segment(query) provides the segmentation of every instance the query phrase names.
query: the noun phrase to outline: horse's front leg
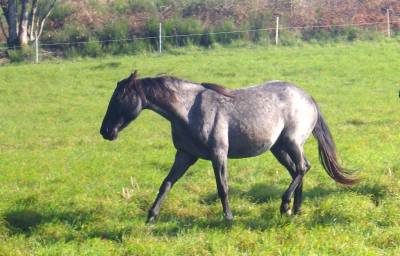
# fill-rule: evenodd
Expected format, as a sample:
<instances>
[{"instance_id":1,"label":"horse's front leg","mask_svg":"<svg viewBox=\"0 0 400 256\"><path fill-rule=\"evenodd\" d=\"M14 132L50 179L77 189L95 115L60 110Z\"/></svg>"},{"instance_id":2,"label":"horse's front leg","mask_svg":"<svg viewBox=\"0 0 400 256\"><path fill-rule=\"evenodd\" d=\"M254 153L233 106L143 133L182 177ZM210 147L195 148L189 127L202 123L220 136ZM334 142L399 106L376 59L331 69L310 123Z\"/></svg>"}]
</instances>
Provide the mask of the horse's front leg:
<instances>
[{"instance_id":1,"label":"horse's front leg","mask_svg":"<svg viewBox=\"0 0 400 256\"><path fill-rule=\"evenodd\" d=\"M149 211L147 222L148 223L154 222L156 218L159 214L162 203L175 182L181 178L191 165L192 165L196 162L198 158L186 153L182 151L177 151L174 163L169 173L165 179L160 187L159 192L152 206Z\"/></svg>"},{"instance_id":2,"label":"horse's front leg","mask_svg":"<svg viewBox=\"0 0 400 256\"><path fill-rule=\"evenodd\" d=\"M227 153L223 151L218 151L214 156L212 159L212 162L214 170L216 181L219 197L220 197L224 213L225 219L229 221L233 220L233 215L229 206L228 195L228 185L227 180L228 176L227 169Z\"/></svg>"}]
</instances>

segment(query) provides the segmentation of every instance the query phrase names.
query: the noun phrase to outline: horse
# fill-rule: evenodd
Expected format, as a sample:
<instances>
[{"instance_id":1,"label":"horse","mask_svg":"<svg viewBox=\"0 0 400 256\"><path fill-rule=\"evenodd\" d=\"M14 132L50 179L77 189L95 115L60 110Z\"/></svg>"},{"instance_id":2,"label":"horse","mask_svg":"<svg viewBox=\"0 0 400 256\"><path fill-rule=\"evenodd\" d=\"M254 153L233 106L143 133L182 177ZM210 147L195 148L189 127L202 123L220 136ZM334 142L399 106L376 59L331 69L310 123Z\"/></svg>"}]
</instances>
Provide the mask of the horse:
<instances>
[{"instance_id":1,"label":"horse","mask_svg":"<svg viewBox=\"0 0 400 256\"><path fill-rule=\"evenodd\" d=\"M214 171L218 194L220 198L225 219L231 221L233 216L228 199L228 175L227 164L229 158L244 158L256 156L270 150L280 164L288 170L292 180L282 197L280 212L284 214L297 214L301 213L303 182L303 178L311 166L304 153L303 145L312 132L318 143L319 160L327 173L336 182L347 185L354 185L359 180L338 163L335 143L327 125L315 100L299 87L284 81L272 81L256 86L235 90L211 83L196 83L170 76L147 77L139 79L136 71L128 77L118 82L110 101L101 126L100 132L105 140L115 140L120 132L146 108L159 114L171 123L172 139L176 152L174 162L169 173L162 183L155 200L148 213L147 223L154 222L159 214L162 203L172 187L199 158L211 161ZM294 193L293 208L290 202Z\"/></svg>"}]
</instances>

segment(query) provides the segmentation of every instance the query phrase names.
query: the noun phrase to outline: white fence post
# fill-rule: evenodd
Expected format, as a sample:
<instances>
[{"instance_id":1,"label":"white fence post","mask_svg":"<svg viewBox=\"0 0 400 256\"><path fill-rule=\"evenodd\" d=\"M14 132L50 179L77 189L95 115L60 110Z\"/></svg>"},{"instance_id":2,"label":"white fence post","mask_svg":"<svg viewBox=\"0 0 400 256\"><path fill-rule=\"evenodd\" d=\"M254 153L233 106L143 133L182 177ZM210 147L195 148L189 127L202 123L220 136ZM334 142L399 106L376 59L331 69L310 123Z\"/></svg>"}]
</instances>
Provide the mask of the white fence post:
<instances>
[{"instance_id":1,"label":"white fence post","mask_svg":"<svg viewBox=\"0 0 400 256\"><path fill-rule=\"evenodd\" d=\"M390 37L391 37L391 33L390 20L390 12L389 7L386 11L387 27L387 36Z\"/></svg>"},{"instance_id":2,"label":"white fence post","mask_svg":"<svg viewBox=\"0 0 400 256\"><path fill-rule=\"evenodd\" d=\"M160 21L159 28L159 52L162 53L162 24Z\"/></svg>"},{"instance_id":3,"label":"white fence post","mask_svg":"<svg viewBox=\"0 0 400 256\"><path fill-rule=\"evenodd\" d=\"M275 36L275 40L276 46L278 45L279 41L279 16L277 16L276 19L276 27Z\"/></svg>"},{"instance_id":4,"label":"white fence post","mask_svg":"<svg viewBox=\"0 0 400 256\"><path fill-rule=\"evenodd\" d=\"M35 33L35 63L38 64L39 62L39 45L37 31Z\"/></svg>"}]
</instances>

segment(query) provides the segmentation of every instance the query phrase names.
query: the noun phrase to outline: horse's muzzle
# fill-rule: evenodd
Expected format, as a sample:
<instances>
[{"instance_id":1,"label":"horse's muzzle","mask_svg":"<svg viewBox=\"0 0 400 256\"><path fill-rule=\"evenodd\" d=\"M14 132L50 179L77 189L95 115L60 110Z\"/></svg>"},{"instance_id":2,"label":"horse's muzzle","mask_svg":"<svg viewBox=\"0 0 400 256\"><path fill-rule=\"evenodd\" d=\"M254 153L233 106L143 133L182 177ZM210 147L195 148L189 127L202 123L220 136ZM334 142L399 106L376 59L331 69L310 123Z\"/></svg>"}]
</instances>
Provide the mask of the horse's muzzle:
<instances>
[{"instance_id":1,"label":"horse's muzzle","mask_svg":"<svg viewBox=\"0 0 400 256\"><path fill-rule=\"evenodd\" d=\"M118 134L116 130L117 129L112 129L104 128L102 127L100 131L100 133L103 137L104 139L112 141L116 139Z\"/></svg>"}]
</instances>

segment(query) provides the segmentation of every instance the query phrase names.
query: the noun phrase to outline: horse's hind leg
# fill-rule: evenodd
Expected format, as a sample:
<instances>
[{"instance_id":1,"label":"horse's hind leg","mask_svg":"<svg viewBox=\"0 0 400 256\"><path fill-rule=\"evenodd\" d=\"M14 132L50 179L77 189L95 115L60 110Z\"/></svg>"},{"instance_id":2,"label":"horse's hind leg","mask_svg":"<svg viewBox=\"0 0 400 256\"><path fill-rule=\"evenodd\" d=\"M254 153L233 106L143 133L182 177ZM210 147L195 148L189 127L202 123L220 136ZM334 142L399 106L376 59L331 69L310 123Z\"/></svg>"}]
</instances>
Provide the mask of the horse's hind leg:
<instances>
[{"instance_id":1,"label":"horse's hind leg","mask_svg":"<svg viewBox=\"0 0 400 256\"><path fill-rule=\"evenodd\" d=\"M302 195L303 187L303 182L301 179L301 181L295 190L293 207L294 213L294 214L298 214L301 212L301 208L303 199ZM310 164L304 155L303 155L306 167L306 169L305 174L311 167L311 165Z\"/></svg>"},{"instance_id":2,"label":"horse's hind leg","mask_svg":"<svg viewBox=\"0 0 400 256\"><path fill-rule=\"evenodd\" d=\"M271 149L271 151L275 157L289 172L293 180L295 178L296 168L288 153L281 148L276 145ZM282 197L281 211L282 215L284 213L288 213L290 214L289 210L290 198L284 203L284 199ZM295 195L296 197L296 192Z\"/></svg>"},{"instance_id":3,"label":"horse's hind leg","mask_svg":"<svg viewBox=\"0 0 400 256\"><path fill-rule=\"evenodd\" d=\"M292 178L292 181L282 198L280 210L282 214L286 213L290 214L290 204L291 198L294 191L294 213L299 213L300 211L302 200L302 179L305 173L310 167L310 166L303 153L302 147L298 146L294 143L286 142L288 143L276 143L271 150L274 155L277 159L289 172Z\"/></svg>"},{"instance_id":4,"label":"horse's hind leg","mask_svg":"<svg viewBox=\"0 0 400 256\"><path fill-rule=\"evenodd\" d=\"M167 194L178 179L182 177L189 167L194 164L197 160L197 158L186 153L181 151L177 151L174 163L169 173L162 183L155 201L149 211L147 223L154 222L160 211L161 205Z\"/></svg>"}]
</instances>

